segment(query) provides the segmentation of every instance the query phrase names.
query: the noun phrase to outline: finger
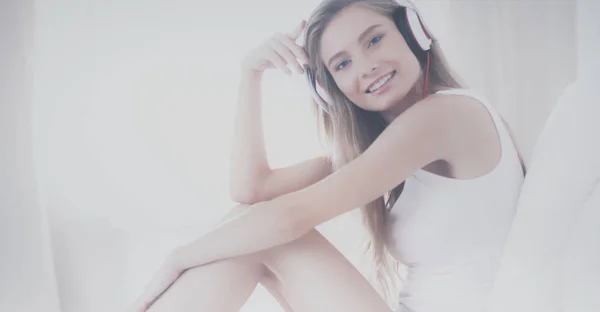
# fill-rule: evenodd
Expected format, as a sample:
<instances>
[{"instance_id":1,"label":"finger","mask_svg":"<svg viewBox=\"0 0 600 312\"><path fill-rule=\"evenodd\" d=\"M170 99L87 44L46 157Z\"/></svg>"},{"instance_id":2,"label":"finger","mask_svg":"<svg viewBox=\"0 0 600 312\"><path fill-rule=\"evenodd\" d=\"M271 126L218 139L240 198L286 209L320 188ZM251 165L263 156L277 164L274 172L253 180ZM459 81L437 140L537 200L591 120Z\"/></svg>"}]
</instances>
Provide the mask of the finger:
<instances>
[{"instance_id":1,"label":"finger","mask_svg":"<svg viewBox=\"0 0 600 312\"><path fill-rule=\"evenodd\" d=\"M267 45L265 48L264 52L267 60L274 66L278 68L287 74L290 75L292 74L285 61L278 53Z\"/></svg>"},{"instance_id":2,"label":"finger","mask_svg":"<svg viewBox=\"0 0 600 312\"><path fill-rule=\"evenodd\" d=\"M305 20L301 20L300 23L287 35L294 41L299 38L300 34L301 35L304 28L306 24L306 22Z\"/></svg>"},{"instance_id":3,"label":"finger","mask_svg":"<svg viewBox=\"0 0 600 312\"><path fill-rule=\"evenodd\" d=\"M277 35L277 39L281 41L289 50L291 50L295 57L305 64L307 64L309 60L308 61L308 56L305 50L288 37L284 35Z\"/></svg>"},{"instance_id":4,"label":"finger","mask_svg":"<svg viewBox=\"0 0 600 312\"><path fill-rule=\"evenodd\" d=\"M286 61L287 65L293 66L297 73L303 73L303 68L299 65L295 55L289 48L280 41L276 39L275 39L273 40L272 40L268 43L270 47L274 50Z\"/></svg>"}]
</instances>

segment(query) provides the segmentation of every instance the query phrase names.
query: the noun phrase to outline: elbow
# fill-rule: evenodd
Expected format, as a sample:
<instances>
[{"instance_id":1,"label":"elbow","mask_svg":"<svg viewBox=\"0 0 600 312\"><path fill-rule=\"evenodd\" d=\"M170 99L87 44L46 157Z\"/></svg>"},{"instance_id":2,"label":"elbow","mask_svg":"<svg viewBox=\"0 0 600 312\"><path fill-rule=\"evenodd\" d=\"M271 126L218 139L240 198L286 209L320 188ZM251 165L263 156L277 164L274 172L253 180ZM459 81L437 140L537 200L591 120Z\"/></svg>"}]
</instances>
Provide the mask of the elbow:
<instances>
[{"instance_id":1,"label":"elbow","mask_svg":"<svg viewBox=\"0 0 600 312\"><path fill-rule=\"evenodd\" d=\"M264 201L263 190L264 186L266 183L266 174L261 174L250 177L237 177L235 176L230 178L229 187L229 195L231 199L235 202L242 204L246 204L250 205L255 204L259 202Z\"/></svg>"},{"instance_id":2,"label":"elbow","mask_svg":"<svg viewBox=\"0 0 600 312\"><path fill-rule=\"evenodd\" d=\"M231 185L229 191L229 195L232 200L240 204L245 204L250 205L258 203L260 198L258 190L256 188L248 187L241 187Z\"/></svg>"}]
</instances>

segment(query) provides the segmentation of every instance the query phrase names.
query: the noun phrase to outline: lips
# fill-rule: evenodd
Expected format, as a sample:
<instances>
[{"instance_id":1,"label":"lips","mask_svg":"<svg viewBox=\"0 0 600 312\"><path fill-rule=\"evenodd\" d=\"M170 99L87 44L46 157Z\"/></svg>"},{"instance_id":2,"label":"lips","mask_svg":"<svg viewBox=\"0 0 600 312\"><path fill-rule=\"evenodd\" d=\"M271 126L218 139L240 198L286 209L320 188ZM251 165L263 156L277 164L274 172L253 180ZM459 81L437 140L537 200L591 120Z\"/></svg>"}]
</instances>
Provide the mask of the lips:
<instances>
[{"instance_id":1,"label":"lips","mask_svg":"<svg viewBox=\"0 0 600 312\"><path fill-rule=\"evenodd\" d=\"M396 72L395 70L379 77L369 85L365 91L367 94L375 92L380 88L389 82L389 80L395 76Z\"/></svg>"}]
</instances>

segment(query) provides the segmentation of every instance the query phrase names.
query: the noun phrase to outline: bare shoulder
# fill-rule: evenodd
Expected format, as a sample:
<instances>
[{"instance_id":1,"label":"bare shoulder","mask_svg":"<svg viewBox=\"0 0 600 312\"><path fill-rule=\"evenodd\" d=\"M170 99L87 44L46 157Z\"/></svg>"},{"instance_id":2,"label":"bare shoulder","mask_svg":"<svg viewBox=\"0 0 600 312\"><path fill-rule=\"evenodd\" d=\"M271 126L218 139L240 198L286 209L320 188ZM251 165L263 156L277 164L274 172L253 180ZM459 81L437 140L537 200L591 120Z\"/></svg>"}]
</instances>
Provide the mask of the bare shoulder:
<instances>
[{"instance_id":1,"label":"bare shoulder","mask_svg":"<svg viewBox=\"0 0 600 312\"><path fill-rule=\"evenodd\" d=\"M446 95L431 96L430 101L444 106L441 110L448 116L445 130L448 131L447 142L445 146L445 159L452 169L454 175L464 177L462 178L477 176L491 170L500 160L502 148L497 126L488 109L480 100L466 95Z\"/></svg>"},{"instance_id":2,"label":"bare shoulder","mask_svg":"<svg viewBox=\"0 0 600 312\"><path fill-rule=\"evenodd\" d=\"M467 130L471 130L474 123L480 114L487 114L485 107L475 99L467 96L459 95L431 95L413 105L405 111L389 125L393 127L398 127L415 134L419 133L420 139L446 139L458 135L463 135Z\"/></svg>"},{"instance_id":3,"label":"bare shoulder","mask_svg":"<svg viewBox=\"0 0 600 312\"><path fill-rule=\"evenodd\" d=\"M485 106L476 99L465 95L434 94L416 103L396 118L390 126L400 128L403 133L412 135L423 144L431 143L439 146L440 159L452 159L461 153L466 152L465 148L475 148L479 142L488 141L496 137L496 131L490 115Z\"/></svg>"},{"instance_id":4,"label":"bare shoulder","mask_svg":"<svg viewBox=\"0 0 600 312\"><path fill-rule=\"evenodd\" d=\"M467 118L477 111L477 110L485 112L486 110L479 101L471 97L462 95L438 94L433 94L417 102L399 116L399 119L405 121L412 119L420 119L425 118L434 122L453 122L457 120L461 120Z\"/></svg>"},{"instance_id":5,"label":"bare shoulder","mask_svg":"<svg viewBox=\"0 0 600 312\"><path fill-rule=\"evenodd\" d=\"M428 97L415 105L415 108L419 108L433 120L440 123L445 127L445 131L452 130L452 133L463 134L467 131L480 130L482 125L493 125L489 111L479 100L469 96L456 94L437 94Z\"/></svg>"}]
</instances>

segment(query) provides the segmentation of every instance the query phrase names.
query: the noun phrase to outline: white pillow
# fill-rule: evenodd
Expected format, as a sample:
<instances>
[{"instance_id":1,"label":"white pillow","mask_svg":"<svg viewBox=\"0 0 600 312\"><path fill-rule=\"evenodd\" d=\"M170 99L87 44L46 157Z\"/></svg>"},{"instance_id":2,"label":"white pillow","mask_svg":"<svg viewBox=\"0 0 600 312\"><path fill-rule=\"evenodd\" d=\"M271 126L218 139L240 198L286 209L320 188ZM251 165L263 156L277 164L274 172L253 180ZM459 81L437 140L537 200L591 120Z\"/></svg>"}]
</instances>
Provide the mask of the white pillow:
<instances>
[{"instance_id":1,"label":"white pillow","mask_svg":"<svg viewBox=\"0 0 600 312\"><path fill-rule=\"evenodd\" d=\"M514 222L505 249L505 253L498 276L491 302L492 311L502 312L509 311L514 312L519 311L536 312L569 311L579 302L587 301L585 310L579 305L577 311L586 311L592 302L599 302L594 296L600 297L600 281L596 280L594 286L590 286L590 280L580 276L589 275L600 276L600 261L595 265L569 257L569 252L590 259L600 259L600 212L600 189L598 182L600 174L600 97L593 77L582 77L567 87L550 116L537 142L522 189ZM583 265L578 268L569 267L579 262ZM596 287L591 292L589 287Z\"/></svg>"},{"instance_id":2,"label":"white pillow","mask_svg":"<svg viewBox=\"0 0 600 312\"><path fill-rule=\"evenodd\" d=\"M563 264L563 279L561 284L562 288L563 296L564 311L568 312L583 311L600 311L600 186L598 183L584 208L578 221L573 228L572 236L565 253L565 260Z\"/></svg>"}]
</instances>

